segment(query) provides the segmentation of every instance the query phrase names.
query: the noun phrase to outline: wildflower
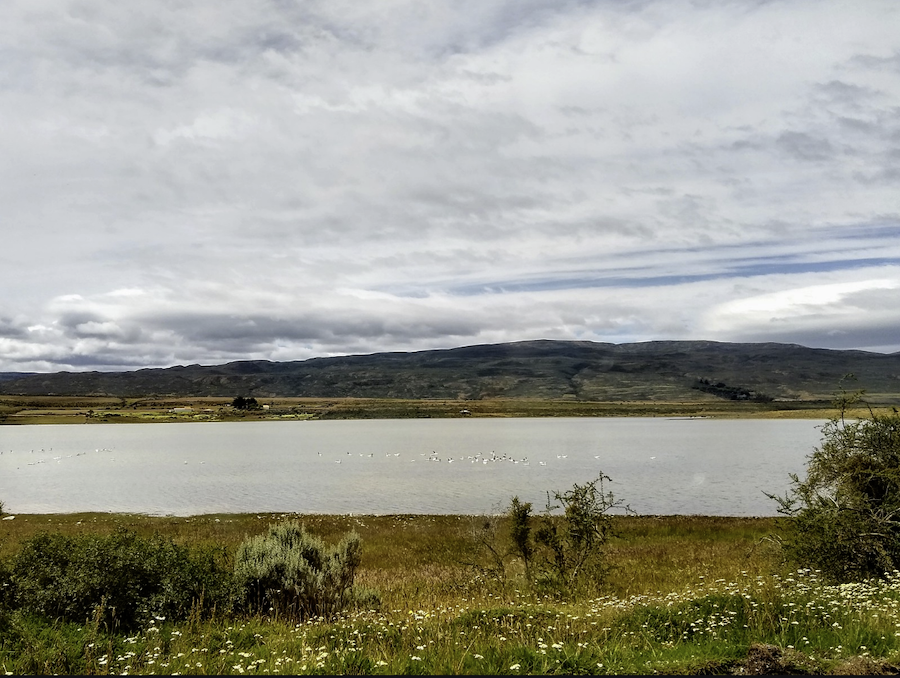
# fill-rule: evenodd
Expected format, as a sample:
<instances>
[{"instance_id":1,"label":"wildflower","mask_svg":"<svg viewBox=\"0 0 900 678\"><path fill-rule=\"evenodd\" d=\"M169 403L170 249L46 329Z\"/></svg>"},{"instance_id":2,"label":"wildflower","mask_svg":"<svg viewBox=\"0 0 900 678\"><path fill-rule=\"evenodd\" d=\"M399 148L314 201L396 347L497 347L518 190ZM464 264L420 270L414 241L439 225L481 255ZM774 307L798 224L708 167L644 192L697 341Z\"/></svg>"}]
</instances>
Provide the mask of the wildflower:
<instances>
[{"instance_id":1,"label":"wildflower","mask_svg":"<svg viewBox=\"0 0 900 678\"><path fill-rule=\"evenodd\" d=\"M520 669L520 665L519 663L515 663L509 667L509 670L518 670Z\"/></svg>"}]
</instances>

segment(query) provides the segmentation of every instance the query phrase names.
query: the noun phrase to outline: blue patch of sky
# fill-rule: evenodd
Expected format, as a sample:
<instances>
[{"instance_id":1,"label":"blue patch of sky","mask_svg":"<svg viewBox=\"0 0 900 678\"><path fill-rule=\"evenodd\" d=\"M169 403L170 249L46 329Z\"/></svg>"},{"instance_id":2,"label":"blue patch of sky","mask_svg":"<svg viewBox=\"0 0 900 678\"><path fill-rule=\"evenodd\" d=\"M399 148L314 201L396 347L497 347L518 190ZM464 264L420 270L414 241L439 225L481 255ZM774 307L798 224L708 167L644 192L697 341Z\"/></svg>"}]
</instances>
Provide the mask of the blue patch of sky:
<instances>
[{"instance_id":1,"label":"blue patch of sky","mask_svg":"<svg viewBox=\"0 0 900 678\"><path fill-rule=\"evenodd\" d=\"M871 267L900 265L900 256L865 257L878 249L894 255L897 250L896 241L900 239L900 223L833 226L815 229L805 238L785 239L775 243L771 241L755 241L706 247L665 248L621 253L611 260L640 259L653 261L647 265L625 266L589 266L582 260L581 265L556 272L503 279L473 281L461 284L450 281L430 281L423 285L412 285L380 288L380 291L408 298L426 298L435 290L458 296L616 287L631 288L666 286L714 280L811 273L822 273ZM791 250L782 254L771 253L772 249ZM660 271L666 269L678 268L679 272ZM747 256L751 252L758 252L757 256Z\"/></svg>"},{"instance_id":2,"label":"blue patch of sky","mask_svg":"<svg viewBox=\"0 0 900 678\"><path fill-rule=\"evenodd\" d=\"M640 255L677 261L687 255L703 255L693 265L699 272L652 274L652 267L614 268L602 273L573 272L539 278L484 282L450 286L445 292L461 296L498 293L552 291L575 289L614 287L634 288L666 286L714 280L763 276L830 272L871 267L900 265L900 257L852 257L853 250L870 251L874 248L886 249L887 241L900 239L900 224L860 224L819 228L807 238L780 242L777 247L797 248L801 252L780 254L767 254L753 257L732 255L734 251L770 250L774 243L764 241L707 247L644 251ZM841 241L841 247L827 247L829 242ZM678 264L681 269L692 265L683 261ZM845 241L852 241L855 246L847 246Z\"/></svg>"},{"instance_id":3,"label":"blue patch of sky","mask_svg":"<svg viewBox=\"0 0 900 678\"><path fill-rule=\"evenodd\" d=\"M900 224L894 224L886 225L859 225L851 227L843 226L837 226L831 227L825 230L830 232L835 239L858 241L862 239L873 239L882 240L888 238L900 239Z\"/></svg>"},{"instance_id":4,"label":"blue patch of sky","mask_svg":"<svg viewBox=\"0 0 900 678\"><path fill-rule=\"evenodd\" d=\"M614 287L634 288L667 286L722 279L742 278L778 274L795 274L825 272L881 266L900 265L900 258L870 258L850 260L809 262L792 260L774 261L770 257L765 260L750 259L743 263L733 263L716 272L699 273L652 275L569 275L531 280L513 280L455 286L445 290L451 294L461 296L523 292L556 291L560 290Z\"/></svg>"}]
</instances>

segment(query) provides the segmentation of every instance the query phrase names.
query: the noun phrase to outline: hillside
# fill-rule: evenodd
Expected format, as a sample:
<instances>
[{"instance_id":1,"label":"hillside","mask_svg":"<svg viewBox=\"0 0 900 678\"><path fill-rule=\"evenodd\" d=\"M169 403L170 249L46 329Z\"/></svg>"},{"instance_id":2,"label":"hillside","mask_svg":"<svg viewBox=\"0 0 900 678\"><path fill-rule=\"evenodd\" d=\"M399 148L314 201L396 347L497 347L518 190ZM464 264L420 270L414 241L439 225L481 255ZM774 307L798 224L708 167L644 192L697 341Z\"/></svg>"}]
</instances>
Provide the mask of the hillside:
<instances>
[{"instance_id":1,"label":"hillside","mask_svg":"<svg viewBox=\"0 0 900 678\"><path fill-rule=\"evenodd\" d=\"M900 353L887 355L861 351L838 351L775 343L751 344L698 341L664 341L624 344L540 340L405 353L381 353L286 362L240 361L217 366L196 365L113 373L100 372L35 374L0 380L0 395L104 395L122 397L158 396L353 397L390 398L534 398L597 401L646 400L691 401L714 399L829 399L838 388L841 378L850 372L857 377L847 388L865 388L872 398L884 402L900 402Z\"/></svg>"}]
</instances>

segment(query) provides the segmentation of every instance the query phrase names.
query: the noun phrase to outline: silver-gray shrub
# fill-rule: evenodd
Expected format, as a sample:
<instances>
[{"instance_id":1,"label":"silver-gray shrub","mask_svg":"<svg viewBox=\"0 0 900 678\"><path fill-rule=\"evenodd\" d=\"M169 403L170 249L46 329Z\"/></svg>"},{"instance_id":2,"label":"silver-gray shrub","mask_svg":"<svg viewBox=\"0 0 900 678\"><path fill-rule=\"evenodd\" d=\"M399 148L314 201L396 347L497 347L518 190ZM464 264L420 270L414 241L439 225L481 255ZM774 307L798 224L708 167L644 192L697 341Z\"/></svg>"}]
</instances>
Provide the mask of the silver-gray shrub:
<instances>
[{"instance_id":1,"label":"silver-gray shrub","mask_svg":"<svg viewBox=\"0 0 900 678\"><path fill-rule=\"evenodd\" d=\"M328 548L322 540L306 532L305 527L294 520L271 526L267 533L248 538L239 547L235 556L235 580L243 595L244 603L248 610L297 619L320 616L328 617L342 610L355 600L354 579L361 557L361 540L355 532L348 533L335 547Z\"/></svg>"}]
</instances>

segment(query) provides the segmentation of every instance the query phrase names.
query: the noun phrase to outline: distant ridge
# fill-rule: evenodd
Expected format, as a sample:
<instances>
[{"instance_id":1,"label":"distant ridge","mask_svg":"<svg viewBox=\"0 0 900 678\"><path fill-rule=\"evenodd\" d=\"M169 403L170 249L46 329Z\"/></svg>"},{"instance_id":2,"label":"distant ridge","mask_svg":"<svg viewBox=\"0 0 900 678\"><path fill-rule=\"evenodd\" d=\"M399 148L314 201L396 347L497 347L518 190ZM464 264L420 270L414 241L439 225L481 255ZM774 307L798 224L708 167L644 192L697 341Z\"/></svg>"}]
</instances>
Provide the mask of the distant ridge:
<instances>
[{"instance_id":1,"label":"distant ridge","mask_svg":"<svg viewBox=\"0 0 900 678\"><path fill-rule=\"evenodd\" d=\"M642 400L696 401L714 398L743 399L829 399L849 372L857 378L847 389L862 388L885 403L900 400L900 352L888 355L856 350L813 349L794 344L697 341L657 341L623 344L571 341L539 340L404 353L400 352L321 358L289 362L239 361L217 366L193 365L110 373L95 372L12 375L0 378L0 395L99 395L123 397L167 396L344 397L401 398L532 398L601 401Z\"/></svg>"},{"instance_id":2,"label":"distant ridge","mask_svg":"<svg viewBox=\"0 0 900 678\"><path fill-rule=\"evenodd\" d=\"M35 374L36 373L30 372L0 372L0 382L5 381L16 379Z\"/></svg>"}]
</instances>

